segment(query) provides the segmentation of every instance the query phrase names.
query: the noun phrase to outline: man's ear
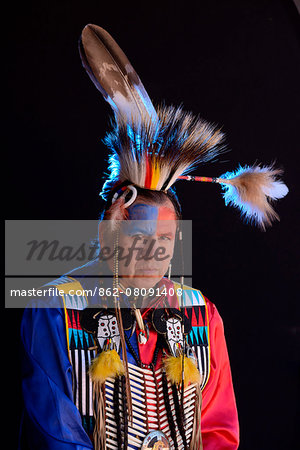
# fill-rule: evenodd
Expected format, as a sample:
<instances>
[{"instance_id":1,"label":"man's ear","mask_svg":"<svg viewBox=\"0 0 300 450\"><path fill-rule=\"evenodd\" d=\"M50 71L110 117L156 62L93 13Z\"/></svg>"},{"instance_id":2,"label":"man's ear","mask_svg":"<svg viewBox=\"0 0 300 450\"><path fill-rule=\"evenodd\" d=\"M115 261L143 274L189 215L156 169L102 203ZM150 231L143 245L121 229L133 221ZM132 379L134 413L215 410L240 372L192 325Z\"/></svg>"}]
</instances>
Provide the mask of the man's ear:
<instances>
[{"instance_id":1,"label":"man's ear","mask_svg":"<svg viewBox=\"0 0 300 450\"><path fill-rule=\"evenodd\" d=\"M98 230L98 236L100 245L100 249L104 244L104 226L105 226L103 221L102 219L99 223Z\"/></svg>"},{"instance_id":2,"label":"man's ear","mask_svg":"<svg viewBox=\"0 0 300 450\"><path fill-rule=\"evenodd\" d=\"M112 243L111 239L112 241L111 225L110 220L101 220L99 223L98 231L98 235L99 239L100 247L106 246L108 245L109 247Z\"/></svg>"},{"instance_id":3,"label":"man's ear","mask_svg":"<svg viewBox=\"0 0 300 450\"><path fill-rule=\"evenodd\" d=\"M98 229L98 236L100 247L100 251L99 256L100 260L104 260L102 258L107 261L109 267L113 272L113 258L108 256L109 255L113 256L114 247L113 238L113 234L110 229L110 221L108 220L103 220L99 222ZM106 250L108 250L108 255L106 251ZM104 252L105 249L105 254Z\"/></svg>"},{"instance_id":4,"label":"man's ear","mask_svg":"<svg viewBox=\"0 0 300 450\"><path fill-rule=\"evenodd\" d=\"M98 235L100 246L100 247L105 246L112 246L113 248L113 244L114 234L112 230L112 220L110 219L104 219L99 222L98 231Z\"/></svg>"}]
</instances>

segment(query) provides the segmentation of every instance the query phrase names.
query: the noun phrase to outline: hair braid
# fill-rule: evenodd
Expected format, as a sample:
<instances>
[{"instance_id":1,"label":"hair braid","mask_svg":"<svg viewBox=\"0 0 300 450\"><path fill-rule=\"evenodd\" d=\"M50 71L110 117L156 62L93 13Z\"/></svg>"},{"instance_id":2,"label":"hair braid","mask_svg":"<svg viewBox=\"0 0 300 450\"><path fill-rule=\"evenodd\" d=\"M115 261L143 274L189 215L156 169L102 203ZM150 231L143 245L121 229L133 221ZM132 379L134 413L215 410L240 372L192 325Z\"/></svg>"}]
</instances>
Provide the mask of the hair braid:
<instances>
[{"instance_id":1,"label":"hair braid","mask_svg":"<svg viewBox=\"0 0 300 450\"><path fill-rule=\"evenodd\" d=\"M120 422L120 412L119 408L120 408L119 394L120 378L116 377L114 384L113 402L114 404L114 414L116 423L119 424ZM117 438L118 450L122 450L122 434L117 432Z\"/></svg>"},{"instance_id":2,"label":"hair braid","mask_svg":"<svg viewBox=\"0 0 300 450\"><path fill-rule=\"evenodd\" d=\"M121 377L122 397L123 413L124 437L123 442L124 440L124 450L128 448L128 418L127 405L126 386L126 380L125 375L122 375Z\"/></svg>"},{"instance_id":3,"label":"hair braid","mask_svg":"<svg viewBox=\"0 0 300 450\"><path fill-rule=\"evenodd\" d=\"M182 437L184 450L185 449L187 448L187 444L185 432L184 427L184 422L183 405L180 404L179 401L177 388L175 384L172 384L172 390L176 415L176 418L179 431Z\"/></svg>"},{"instance_id":4,"label":"hair braid","mask_svg":"<svg viewBox=\"0 0 300 450\"><path fill-rule=\"evenodd\" d=\"M167 378L165 373L163 370L162 375L163 394L166 410L169 426L172 440L173 440L175 450L178 450L178 446L176 434L176 430L172 412L169 400L168 385Z\"/></svg>"}]
</instances>

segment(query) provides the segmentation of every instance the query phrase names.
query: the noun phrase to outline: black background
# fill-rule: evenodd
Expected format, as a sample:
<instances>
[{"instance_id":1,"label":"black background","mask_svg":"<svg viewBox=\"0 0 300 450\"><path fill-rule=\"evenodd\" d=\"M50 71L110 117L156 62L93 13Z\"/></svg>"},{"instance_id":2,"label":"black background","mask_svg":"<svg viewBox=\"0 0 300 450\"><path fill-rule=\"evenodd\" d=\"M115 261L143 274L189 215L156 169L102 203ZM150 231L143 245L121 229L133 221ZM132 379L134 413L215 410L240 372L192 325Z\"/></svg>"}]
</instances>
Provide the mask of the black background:
<instances>
[{"instance_id":1,"label":"black background","mask_svg":"<svg viewBox=\"0 0 300 450\"><path fill-rule=\"evenodd\" d=\"M2 58L9 82L1 86L9 101L3 108L7 121L3 131L7 138L2 153L7 159L2 175L7 175L3 194L7 219L96 219L102 206L99 197L107 153L101 141L107 129L110 110L81 67L76 42L85 23L95 23L108 30L126 53L155 103L178 104L224 127L231 152L223 156L223 161L199 168L195 174L216 176L241 164L276 161L285 171L285 180L290 190L289 195L275 206L282 220L265 233L241 222L237 211L225 207L218 186L177 182L177 192L183 206L184 219L193 219L193 284L216 304L224 321L241 426L241 449L296 449L295 432L299 398L299 302L297 286L299 243L297 229L299 142L299 85L300 75L299 52L299 16L292 1L266 0L110 2L92 1L45 1L13 2L5 16L3 41L7 54ZM10 448L16 448L21 402L18 351L21 310L7 310L3 314L9 330L2 344L6 348L4 368L9 386L11 400L1 407L8 417L6 435Z\"/></svg>"}]
</instances>

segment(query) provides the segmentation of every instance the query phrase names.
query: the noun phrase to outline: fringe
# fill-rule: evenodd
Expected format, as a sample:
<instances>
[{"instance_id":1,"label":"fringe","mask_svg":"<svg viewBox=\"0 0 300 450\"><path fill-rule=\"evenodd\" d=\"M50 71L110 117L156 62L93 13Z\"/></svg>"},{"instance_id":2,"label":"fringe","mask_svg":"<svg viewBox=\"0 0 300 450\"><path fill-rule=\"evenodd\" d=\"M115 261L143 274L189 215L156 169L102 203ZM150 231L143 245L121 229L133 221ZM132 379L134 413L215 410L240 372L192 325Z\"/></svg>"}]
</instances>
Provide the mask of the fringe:
<instances>
[{"instance_id":1,"label":"fringe","mask_svg":"<svg viewBox=\"0 0 300 450\"><path fill-rule=\"evenodd\" d=\"M106 432L105 425L106 421L105 412L105 401L103 389L100 382L94 382L93 385L94 389L93 390L94 411L95 425L93 434L94 446L94 450L106 450Z\"/></svg>"},{"instance_id":2,"label":"fringe","mask_svg":"<svg viewBox=\"0 0 300 450\"><path fill-rule=\"evenodd\" d=\"M196 397L194 416L194 422L192 435L190 443L189 450L203 450L202 440L201 429L201 413L202 399L202 395L200 385L197 385Z\"/></svg>"}]
</instances>

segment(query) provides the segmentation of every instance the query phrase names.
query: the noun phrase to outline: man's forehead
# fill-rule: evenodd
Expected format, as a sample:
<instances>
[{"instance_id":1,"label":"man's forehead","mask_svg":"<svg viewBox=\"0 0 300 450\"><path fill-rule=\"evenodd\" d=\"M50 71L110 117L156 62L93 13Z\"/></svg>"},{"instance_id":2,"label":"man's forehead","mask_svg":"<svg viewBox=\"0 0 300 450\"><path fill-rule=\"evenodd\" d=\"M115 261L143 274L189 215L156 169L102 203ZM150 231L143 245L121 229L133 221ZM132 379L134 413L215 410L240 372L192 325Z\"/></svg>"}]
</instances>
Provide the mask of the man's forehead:
<instances>
[{"instance_id":1,"label":"man's forehead","mask_svg":"<svg viewBox=\"0 0 300 450\"><path fill-rule=\"evenodd\" d=\"M137 203L139 204L134 204L127 209L129 214L128 219L133 220L175 220L176 216L174 210L168 206L164 204L165 205L155 205L143 203Z\"/></svg>"},{"instance_id":2,"label":"man's forehead","mask_svg":"<svg viewBox=\"0 0 300 450\"><path fill-rule=\"evenodd\" d=\"M130 235L137 233L148 234L148 235L155 234L165 234L171 231L170 228L174 227L176 218L174 210L165 205L154 205L142 203L132 205L128 210L128 219L127 223L124 223L123 232Z\"/></svg>"}]
</instances>

